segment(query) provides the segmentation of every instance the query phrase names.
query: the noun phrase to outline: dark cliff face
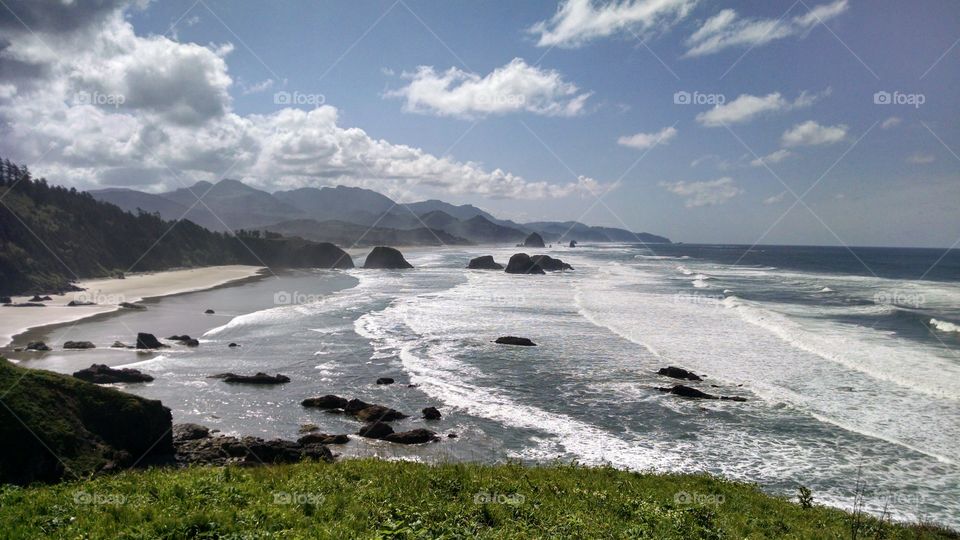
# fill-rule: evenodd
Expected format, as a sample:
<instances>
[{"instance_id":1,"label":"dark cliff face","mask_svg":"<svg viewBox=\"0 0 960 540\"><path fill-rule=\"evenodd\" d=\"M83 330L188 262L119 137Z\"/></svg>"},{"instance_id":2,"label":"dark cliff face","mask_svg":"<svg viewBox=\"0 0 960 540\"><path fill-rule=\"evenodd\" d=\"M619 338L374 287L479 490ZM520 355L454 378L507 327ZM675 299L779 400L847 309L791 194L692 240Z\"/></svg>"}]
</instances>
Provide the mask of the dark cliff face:
<instances>
[{"instance_id":1,"label":"dark cliff face","mask_svg":"<svg viewBox=\"0 0 960 540\"><path fill-rule=\"evenodd\" d=\"M125 467L173 454L170 410L157 401L149 400L52 372L18 367L0 357L0 386L10 389L3 399L5 407L0 407L0 483L27 484L34 482L51 482L80 478L107 467Z\"/></svg>"},{"instance_id":2,"label":"dark cliff face","mask_svg":"<svg viewBox=\"0 0 960 540\"><path fill-rule=\"evenodd\" d=\"M373 249L367 257L364 264L364 268L371 269L409 269L414 267L408 262L407 262L400 251L394 248L382 246L378 246Z\"/></svg>"}]
</instances>

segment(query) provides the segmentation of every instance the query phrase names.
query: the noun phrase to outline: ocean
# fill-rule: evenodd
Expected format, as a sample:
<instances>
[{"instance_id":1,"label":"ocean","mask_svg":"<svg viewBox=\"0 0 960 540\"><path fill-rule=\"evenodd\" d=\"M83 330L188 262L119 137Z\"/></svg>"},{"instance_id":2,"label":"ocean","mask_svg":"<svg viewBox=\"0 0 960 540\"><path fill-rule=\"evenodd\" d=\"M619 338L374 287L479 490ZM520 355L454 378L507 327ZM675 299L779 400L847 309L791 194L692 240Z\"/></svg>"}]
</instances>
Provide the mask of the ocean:
<instances>
[{"instance_id":1,"label":"ocean","mask_svg":"<svg viewBox=\"0 0 960 540\"><path fill-rule=\"evenodd\" d=\"M811 489L817 502L960 527L960 250L756 246L596 244L540 250L572 264L576 270L536 277L463 269L470 258L491 253L502 264L520 248L482 247L403 250L415 270L283 271L254 282L149 301L147 312L127 311L33 332L14 343L40 338L54 345L73 338L108 345L116 340L132 343L137 332L199 336L200 348L173 347L156 354L117 349L12 354L29 366L70 373L94 362L138 368L157 377L152 384L125 386L127 391L161 400L172 409L175 422L198 422L230 434L296 438L301 424L312 423L329 433L355 433L359 425L349 418L299 406L303 398L330 393L390 406L412 415L397 428L426 427L458 436L419 448L357 438L336 450L346 456L377 456L400 459L551 462L556 460L645 471L707 472L754 483L770 493L794 497L800 484ZM696 387L712 394L747 398L745 402L682 399L656 390L679 382L655 373L670 364L705 376ZM293 380L276 388L230 385L206 376L225 371L283 373ZM538 347L498 346L491 341L502 335L529 336ZM444 418L433 423L419 419L420 408L438 406ZM397 379L392 386L374 384L382 375Z\"/></svg>"}]
</instances>

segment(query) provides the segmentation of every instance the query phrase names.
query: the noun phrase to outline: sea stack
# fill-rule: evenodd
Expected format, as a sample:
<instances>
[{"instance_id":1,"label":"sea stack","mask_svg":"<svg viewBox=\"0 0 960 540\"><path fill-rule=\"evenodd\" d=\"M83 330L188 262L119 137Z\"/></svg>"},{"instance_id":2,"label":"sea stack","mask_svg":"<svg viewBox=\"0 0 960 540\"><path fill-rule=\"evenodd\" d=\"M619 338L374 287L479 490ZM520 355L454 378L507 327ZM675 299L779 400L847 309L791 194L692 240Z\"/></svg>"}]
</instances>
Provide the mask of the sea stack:
<instances>
[{"instance_id":1,"label":"sea stack","mask_svg":"<svg viewBox=\"0 0 960 540\"><path fill-rule=\"evenodd\" d=\"M538 233L534 232L529 235L525 240L522 247L529 247L544 248L545 244L543 238Z\"/></svg>"},{"instance_id":2,"label":"sea stack","mask_svg":"<svg viewBox=\"0 0 960 540\"><path fill-rule=\"evenodd\" d=\"M409 269L414 267L405 260L402 254L399 250L390 247L378 246L373 249L367 257L364 264L364 269Z\"/></svg>"},{"instance_id":3,"label":"sea stack","mask_svg":"<svg viewBox=\"0 0 960 540\"><path fill-rule=\"evenodd\" d=\"M525 253L518 253L510 257L505 272L513 274L545 274L544 269L539 266L530 256Z\"/></svg>"},{"instance_id":4,"label":"sea stack","mask_svg":"<svg viewBox=\"0 0 960 540\"><path fill-rule=\"evenodd\" d=\"M471 259L467 267L469 269L492 270L503 270L504 266L494 261L493 257L488 255L489 256L482 256Z\"/></svg>"}]
</instances>

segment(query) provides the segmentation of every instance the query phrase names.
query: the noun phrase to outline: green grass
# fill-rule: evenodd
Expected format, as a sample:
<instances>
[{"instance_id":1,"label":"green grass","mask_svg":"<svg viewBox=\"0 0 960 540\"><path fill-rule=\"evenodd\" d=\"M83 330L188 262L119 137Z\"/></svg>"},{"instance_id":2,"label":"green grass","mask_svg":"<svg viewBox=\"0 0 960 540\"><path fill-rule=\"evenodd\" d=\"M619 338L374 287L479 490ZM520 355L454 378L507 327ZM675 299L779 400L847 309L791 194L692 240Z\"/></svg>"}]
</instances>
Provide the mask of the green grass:
<instances>
[{"instance_id":1,"label":"green grass","mask_svg":"<svg viewBox=\"0 0 960 540\"><path fill-rule=\"evenodd\" d=\"M365 459L254 468L153 469L99 477L91 480L25 488L0 487L0 538L21 538L473 538L957 538L956 533L932 527L898 525L819 506L807 507L761 493L756 487L703 475L657 475L566 465L543 466L458 464L436 465Z\"/></svg>"}]
</instances>

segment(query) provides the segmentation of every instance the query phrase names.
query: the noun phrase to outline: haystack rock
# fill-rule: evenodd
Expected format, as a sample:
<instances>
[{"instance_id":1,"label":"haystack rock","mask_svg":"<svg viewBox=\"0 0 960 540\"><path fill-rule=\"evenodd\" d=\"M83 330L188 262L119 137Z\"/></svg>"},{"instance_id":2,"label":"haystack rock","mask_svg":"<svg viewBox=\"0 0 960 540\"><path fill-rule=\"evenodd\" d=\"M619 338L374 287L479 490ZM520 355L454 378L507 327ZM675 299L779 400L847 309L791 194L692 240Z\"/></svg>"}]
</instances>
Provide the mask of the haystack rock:
<instances>
[{"instance_id":1,"label":"haystack rock","mask_svg":"<svg viewBox=\"0 0 960 540\"><path fill-rule=\"evenodd\" d=\"M543 239L538 233L534 232L529 235L524 241L523 246L526 247L544 248L545 244Z\"/></svg>"},{"instance_id":2,"label":"haystack rock","mask_svg":"<svg viewBox=\"0 0 960 540\"><path fill-rule=\"evenodd\" d=\"M367 257L364 264L364 269L409 269L414 267L405 260L402 254L399 250L390 247L378 246L373 249Z\"/></svg>"}]
</instances>

